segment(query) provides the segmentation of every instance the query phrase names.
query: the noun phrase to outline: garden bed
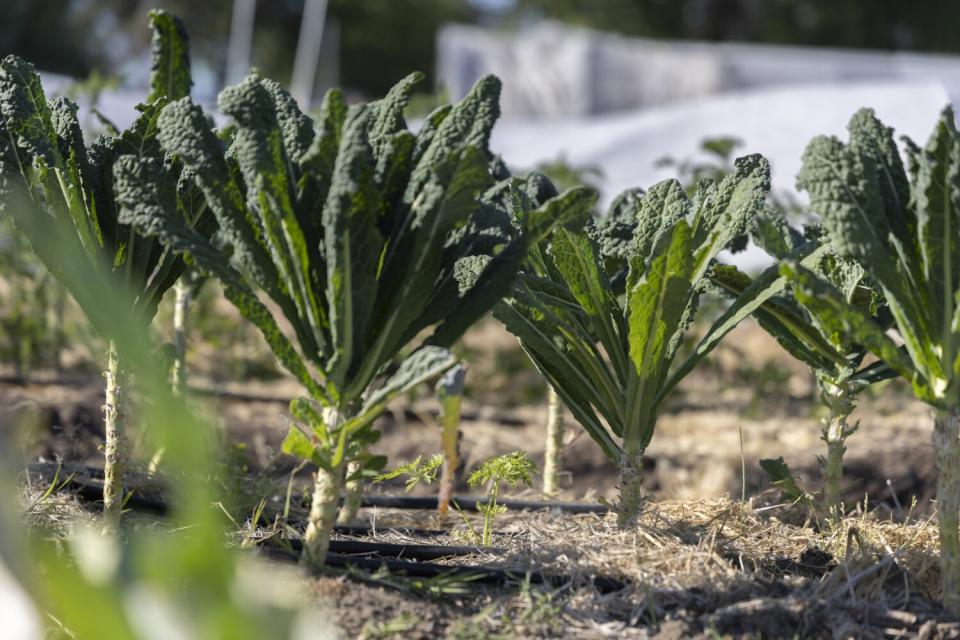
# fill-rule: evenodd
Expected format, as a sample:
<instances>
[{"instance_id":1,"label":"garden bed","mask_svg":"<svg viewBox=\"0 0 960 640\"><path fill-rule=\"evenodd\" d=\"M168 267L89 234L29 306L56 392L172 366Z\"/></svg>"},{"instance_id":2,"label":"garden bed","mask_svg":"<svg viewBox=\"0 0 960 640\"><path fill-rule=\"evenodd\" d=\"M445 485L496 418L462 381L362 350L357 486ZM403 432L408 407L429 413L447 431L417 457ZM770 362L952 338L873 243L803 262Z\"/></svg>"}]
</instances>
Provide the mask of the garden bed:
<instances>
[{"instance_id":1,"label":"garden bed","mask_svg":"<svg viewBox=\"0 0 960 640\"><path fill-rule=\"evenodd\" d=\"M741 385L714 388L716 378L732 378L728 369L695 378L665 416L648 459L651 501L637 526L619 530L612 514L511 510L498 520L491 550L479 549L462 517L454 511L443 521L430 509L398 509L370 499L353 526L336 528L332 553L335 566L319 574L293 578L306 583L313 605L327 609L349 637L381 638L598 637L815 637L960 637L960 628L935 603L937 542L930 493L933 474L926 410L893 386L862 404L856 415L871 435L850 440L848 503L869 501L837 530L821 528L804 509L781 504L757 468L757 459L785 454L804 482L815 487L819 479L814 457L821 452L817 417L802 400L805 379L793 369L781 400L752 395ZM196 396L197 410L216 417L226 439L237 444L222 465L221 481L232 523L227 544L238 547L246 560L293 568L297 542L286 526L302 528L309 474L277 451L287 421L275 400L295 391L286 379L223 387L213 379L196 382L210 391ZM47 460L23 473L27 524L46 537L65 538L74 525L97 521L100 380L58 382L55 376L40 375L34 382L11 380L0 384L6 409L33 418L32 460ZM462 443L468 469L478 461L517 448L528 450L536 461L541 458L543 408L480 395L466 401ZM431 424L431 400L400 403L378 423L385 436L378 445L399 462L438 449L439 430ZM599 496L614 497L615 476L601 453L582 435L569 444L566 467L578 481L576 493L569 482L560 500L600 510ZM164 527L166 498L135 468L128 478L135 491L126 527ZM780 357L754 326L745 325L736 341L755 360ZM419 486L406 495L398 483L371 490L414 505L433 498L435 487ZM497 383L483 362L496 360L487 353L474 354L477 374ZM497 344L498 335L483 327L467 344ZM63 461L57 486L73 474L72 481L46 497L59 464ZM534 489L506 496L521 501L543 501ZM278 521L292 477L291 504L287 519ZM716 366L724 369L731 354L720 351ZM253 517L261 500L265 503L254 526ZM480 516L465 512L475 528Z\"/></svg>"},{"instance_id":2,"label":"garden bed","mask_svg":"<svg viewBox=\"0 0 960 640\"><path fill-rule=\"evenodd\" d=\"M664 638L733 636L738 637L960 637L960 623L949 618L935 602L937 542L935 526L924 519L895 522L884 512L854 514L836 528L817 527L799 507L724 499L650 502L638 523L625 529L618 528L613 515L577 514L555 510L507 513L499 523L492 550L469 545L469 529L458 519L450 519L441 530L419 531L408 524L434 520L433 513L375 508L362 511L363 527L342 528L335 532L331 566L316 576L301 576L317 606L328 609L350 637L381 638L485 637ZM68 491L49 493L36 473L25 494L30 525L50 535L61 535L77 523L94 520L97 510ZM246 547L249 562L291 563L297 544L284 546L282 528L245 526L230 537L238 547ZM133 528L163 526L154 513L134 514L126 521Z\"/></svg>"}]
</instances>

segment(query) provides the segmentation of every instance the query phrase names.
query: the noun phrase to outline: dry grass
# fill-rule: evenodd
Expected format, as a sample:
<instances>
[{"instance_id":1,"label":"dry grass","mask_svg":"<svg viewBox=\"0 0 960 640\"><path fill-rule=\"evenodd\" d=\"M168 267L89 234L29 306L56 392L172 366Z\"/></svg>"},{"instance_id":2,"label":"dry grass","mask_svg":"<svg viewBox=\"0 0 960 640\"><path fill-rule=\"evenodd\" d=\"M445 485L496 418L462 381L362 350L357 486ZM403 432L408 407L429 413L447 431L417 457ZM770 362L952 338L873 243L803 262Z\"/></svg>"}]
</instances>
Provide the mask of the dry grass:
<instances>
[{"instance_id":1,"label":"dry grass","mask_svg":"<svg viewBox=\"0 0 960 640\"><path fill-rule=\"evenodd\" d=\"M506 556L476 555L443 562L447 564L480 564L569 577L569 583L560 588L519 584L512 590L479 589L468 600L427 601L420 610L435 631L439 623L451 637L625 637L839 637L843 638L960 637L960 626L937 606L937 539L935 523L928 520L892 521L879 512L858 514L833 527L803 521L799 508L782 505L763 508L725 499L653 502L635 525L619 530L613 516L571 515L559 512L509 513L499 523L495 544L508 550ZM365 515L382 529L371 538L380 542L463 543L465 526L459 523L448 537L424 539L385 529L389 526L427 526L431 514L379 510ZM622 590L606 594L594 588L591 578L598 575L619 579L627 586ZM387 637L419 637L387 632L389 619L379 617L372 620ZM377 599L366 590L364 597ZM411 593L407 599L423 598Z\"/></svg>"},{"instance_id":2,"label":"dry grass","mask_svg":"<svg viewBox=\"0 0 960 640\"><path fill-rule=\"evenodd\" d=\"M23 525L36 535L41 535L48 539L60 541L66 539L75 526L93 523L98 517L75 494L63 490L66 481L74 475L73 471L54 467L53 470L33 471L24 470L20 479L20 501Z\"/></svg>"}]
</instances>

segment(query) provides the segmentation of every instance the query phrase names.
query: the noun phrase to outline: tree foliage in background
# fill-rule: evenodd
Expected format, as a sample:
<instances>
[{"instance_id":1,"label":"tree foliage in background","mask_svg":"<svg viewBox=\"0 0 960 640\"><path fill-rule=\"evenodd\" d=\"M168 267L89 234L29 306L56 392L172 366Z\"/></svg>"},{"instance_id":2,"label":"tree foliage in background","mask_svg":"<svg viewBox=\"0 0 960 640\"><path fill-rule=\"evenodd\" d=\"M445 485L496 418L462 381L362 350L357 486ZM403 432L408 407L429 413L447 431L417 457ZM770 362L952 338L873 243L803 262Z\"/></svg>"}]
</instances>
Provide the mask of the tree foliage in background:
<instances>
[{"instance_id":1,"label":"tree foliage in background","mask_svg":"<svg viewBox=\"0 0 960 640\"><path fill-rule=\"evenodd\" d=\"M219 86L223 86L233 0L206 0L197 3L186 0L98 0L92 3L81 0L4 0L0 5L0 54L15 53L34 62L42 70L84 76L96 69L114 73L138 51L145 51L149 43L140 31L140 18L146 10L157 7L181 16L191 29L193 55L216 73ZM446 22L475 22L481 14L472 4L459 0L329 0L327 21L339 30L339 85L369 96L383 95L397 79L419 69L431 77L435 63L436 29ZM254 41L251 63L265 74L287 84L291 74L303 7L303 0L277 2L259 1L256 6Z\"/></svg>"},{"instance_id":2,"label":"tree foliage in background","mask_svg":"<svg viewBox=\"0 0 960 640\"><path fill-rule=\"evenodd\" d=\"M770 0L763 2L740 0L521 0L492 3L446 0L329 0L328 19L339 28L340 85L367 95L383 95L397 78L419 69L431 78L435 63L436 28L447 22L478 23L507 28L547 18L628 35L662 38L950 52L960 51L954 25L960 23L960 4L948 2L907 3L896 0ZM144 10L158 6L182 16L191 27L194 55L216 73L219 84L223 85L233 0L142 0L134 3L127 0L4 0L0 5L0 54L16 53L46 70L84 77L95 68L110 74L148 45L137 23ZM283 83L289 80L303 5L302 0L270 2L258 1L252 64Z\"/></svg>"},{"instance_id":3,"label":"tree foliage in background","mask_svg":"<svg viewBox=\"0 0 960 640\"><path fill-rule=\"evenodd\" d=\"M105 62L88 36L94 16L87 12L72 10L72 5L80 4L69 0L4 0L0 5L0 56L14 54L31 61L41 69L77 76L86 76L94 66ZM50 37L54 32L58 37Z\"/></svg>"},{"instance_id":4,"label":"tree foliage in background","mask_svg":"<svg viewBox=\"0 0 960 640\"><path fill-rule=\"evenodd\" d=\"M431 80L435 62L435 34L440 25L449 22L474 22L480 13L467 2L454 0L328 0L327 24L337 29L339 42L339 85L368 96L384 95L397 79L417 70L423 70ZM261 0L256 5L254 44L251 63L266 75L286 84L290 79L304 3L300 0L276 2ZM200 3L183 0L151 0L141 4L135 16L147 6L161 5L182 16L191 27L200 55L204 56L219 74L225 69L227 44L233 0L210 0ZM117 6L117 11L127 11L125 1L112 0Z\"/></svg>"},{"instance_id":5,"label":"tree foliage in background","mask_svg":"<svg viewBox=\"0 0 960 640\"><path fill-rule=\"evenodd\" d=\"M896 0L767 0L760 2L749 0L585 0L514 0L506 16L507 21L519 22L542 18L551 18L588 27L629 35L657 38L749 42L879 49L903 49L950 52L960 51L960 44L955 35L955 26L960 20L960 5L952 2L907 3Z\"/></svg>"}]
</instances>

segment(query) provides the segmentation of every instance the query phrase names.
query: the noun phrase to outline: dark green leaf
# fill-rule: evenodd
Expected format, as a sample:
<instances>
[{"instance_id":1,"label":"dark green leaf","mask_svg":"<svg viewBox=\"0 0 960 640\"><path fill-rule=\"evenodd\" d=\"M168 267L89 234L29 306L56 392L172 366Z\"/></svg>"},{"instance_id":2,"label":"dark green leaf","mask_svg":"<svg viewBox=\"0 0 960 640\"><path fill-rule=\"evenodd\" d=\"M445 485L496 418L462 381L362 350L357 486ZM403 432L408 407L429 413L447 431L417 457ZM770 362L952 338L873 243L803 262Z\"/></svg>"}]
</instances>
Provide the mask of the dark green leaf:
<instances>
[{"instance_id":1,"label":"dark green leaf","mask_svg":"<svg viewBox=\"0 0 960 640\"><path fill-rule=\"evenodd\" d=\"M185 27L179 18L162 10L154 10L149 13L151 27L153 31L152 42L152 64L150 82L150 91L146 102L170 101L189 96L192 85L189 51L189 41Z\"/></svg>"},{"instance_id":2,"label":"dark green leaf","mask_svg":"<svg viewBox=\"0 0 960 640\"><path fill-rule=\"evenodd\" d=\"M808 493L801 489L797 483L791 471L781 456L776 459L761 459L759 462L760 466L767 475L770 482L775 486L780 489L784 499L792 503L796 503L801 502L807 504L812 504L812 500Z\"/></svg>"}]
</instances>

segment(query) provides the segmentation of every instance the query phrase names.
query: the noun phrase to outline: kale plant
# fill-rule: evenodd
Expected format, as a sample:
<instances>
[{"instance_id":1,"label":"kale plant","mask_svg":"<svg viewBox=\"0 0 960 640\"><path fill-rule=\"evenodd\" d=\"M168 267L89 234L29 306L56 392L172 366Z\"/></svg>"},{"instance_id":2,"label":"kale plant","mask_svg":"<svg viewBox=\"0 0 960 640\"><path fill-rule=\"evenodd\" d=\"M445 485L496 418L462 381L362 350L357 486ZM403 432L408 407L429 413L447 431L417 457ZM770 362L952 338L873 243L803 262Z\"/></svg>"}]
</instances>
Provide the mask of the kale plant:
<instances>
[{"instance_id":1,"label":"kale plant","mask_svg":"<svg viewBox=\"0 0 960 640\"><path fill-rule=\"evenodd\" d=\"M546 434L542 486L542 493L548 497L556 496L559 491L559 479L561 475L565 426L563 419L563 404L554 387L547 383L547 419L545 425ZM581 176L581 170L570 168L566 174L558 170L556 166L541 166L545 173L534 172L527 177L522 191L533 204L543 204L558 195L556 184L573 184L574 180ZM568 199L562 203L564 208L561 212L558 206L553 216L567 221L565 226L575 229L582 229L590 218L596 205L597 193L592 190L581 190L579 199ZM546 263L543 257L546 246L535 248L529 251L522 267L523 272L546 276ZM552 177L548 177L547 170L551 171Z\"/></svg>"},{"instance_id":2,"label":"kale plant","mask_svg":"<svg viewBox=\"0 0 960 640\"><path fill-rule=\"evenodd\" d=\"M859 423L851 424L849 418L855 407L855 396L869 384L889 377L888 370L872 365L863 367L868 352L851 333L832 328L829 321L821 317L818 309L805 304L803 299L795 295L776 266L760 276L759 280L770 280L768 292L773 293L753 314L760 326L779 342L786 351L810 368L816 378L821 400L829 413L823 424L821 437L828 450L821 462L824 476L823 505L834 521L839 521L843 514L842 493L843 458L846 440L857 430ZM834 286L849 304L861 310L881 327L888 328L892 319L863 268L859 264L836 254L819 226L809 226L802 232L792 227L778 209L769 206L755 221L751 234L754 242L775 259L797 261ZM752 279L730 265L714 269L712 280L726 295L737 296L754 284ZM777 468L777 474L789 473L780 461L766 460L765 468Z\"/></svg>"},{"instance_id":3,"label":"kale plant","mask_svg":"<svg viewBox=\"0 0 960 640\"><path fill-rule=\"evenodd\" d=\"M128 301L130 318L144 328L155 315L159 301L186 268L185 260L139 232L123 214L124 184L114 176L114 164L153 167L173 186L178 195L175 213L181 224L203 239L215 232L217 224L203 203L190 172L167 158L157 139L159 115L167 104L188 95L191 87L187 34L178 18L159 10L149 14L153 35L153 65L147 102L138 107L140 114L128 131L100 137L90 146L85 145L77 116L78 106L65 97L48 101L33 66L12 55L0 61L0 176L3 188L0 201L49 271L65 286L96 329L110 340L110 323L96 292L72 265L83 259L95 273L116 277ZM127 373L111 342L106 370L104 520L108 530L117 527L122 503L122 476L127 455L125 446Z\"/></svg>"},{"instance_id":4,"label":"kale plant","mask_svg":"<svg viewBox=\"0 0 960 640\"><path fill-rule=\"evenodd\" d=\"M528 243L548 233L554 221L516 196L516 180L495 183L503 169L486 148L498 112L499 80L484 77L460 103L433 111L416 135L407 129L402 112L419 73L404 79L380 101L348 107L340 90L328 91L316 122L300 112L290 95L273 81L254 73L221 93L218 106L230 119L226 151L199 108L186 98L169 104L159 116L159 141L165 151L192 172L219 224L224 245L218 248L186 227L176 213L177 191L160 164L123 163L116 178L128 188L123 213L144 232L155 234L172 250L187 254L197 267L220 280L227 296L261 331L282 364L299 380L308 395L290 403L295 421L283 449L318 465L312 503L304 538L304 562L315 565L323 563L342 488L359 474L374 474L385 462L367 449L379 437L372 424L391 399L450 368L456 361L447 350L477 318L508 292ZM259 300L260 291L274 303L270 309ZM278 328L280 318L291 328L288 336ZM561 198L578 197L576 189Z\"/></svg>"},{"instance_id":5,"label":"kale plant","mask_svg":"<svg viewBox=\"0 0 960 640\"><path fill-rule=\"evenodd\" d=\"M661 404L680 379L716 345L717 341L753 309L759 290L754 286L744 293L716 323L681 367L671 372L681 342L694 316L718 254L742 233L763 204L769 189L769 166L761 156L750 156L737 160L735 172L718 183L702 183L692 202L677 181L663 181L644 194L631 190L616 200L608 215L586 232L557 227L549 243L532 248L539 266L523 271L509 299L496 307L495 315L506 325L573 414L620 471L619 520L624 525L642 509L641 458L653 436Z\"/></svg>"},{"instance_id":6,"label":"kale plant","mask_svg":"<svg viewBox=\"0 0 960 640\"><path fill-rule=\"evenodd\" d=\"M891 129L884 126L870 110L861 110L850 120L848 143L833 137L816 137L807 147L797 185L810 194L811 210L820 215L832 248L840 258L859 264L876 284L893 319L896 340L843 290L803 264L788 261L780 267L793 283L798 301L821 317L827 331L845 334L880 358L888 367L911 382L915 395L933 408L934 425L933 440L938 462L938 499L942 601L949 611L960 614L960 547L958 531L960 509L960 287L960 138L952 109L945 109L924 149L905 139L907 167L903 163Z\"/></svg>"}]
</instances>

